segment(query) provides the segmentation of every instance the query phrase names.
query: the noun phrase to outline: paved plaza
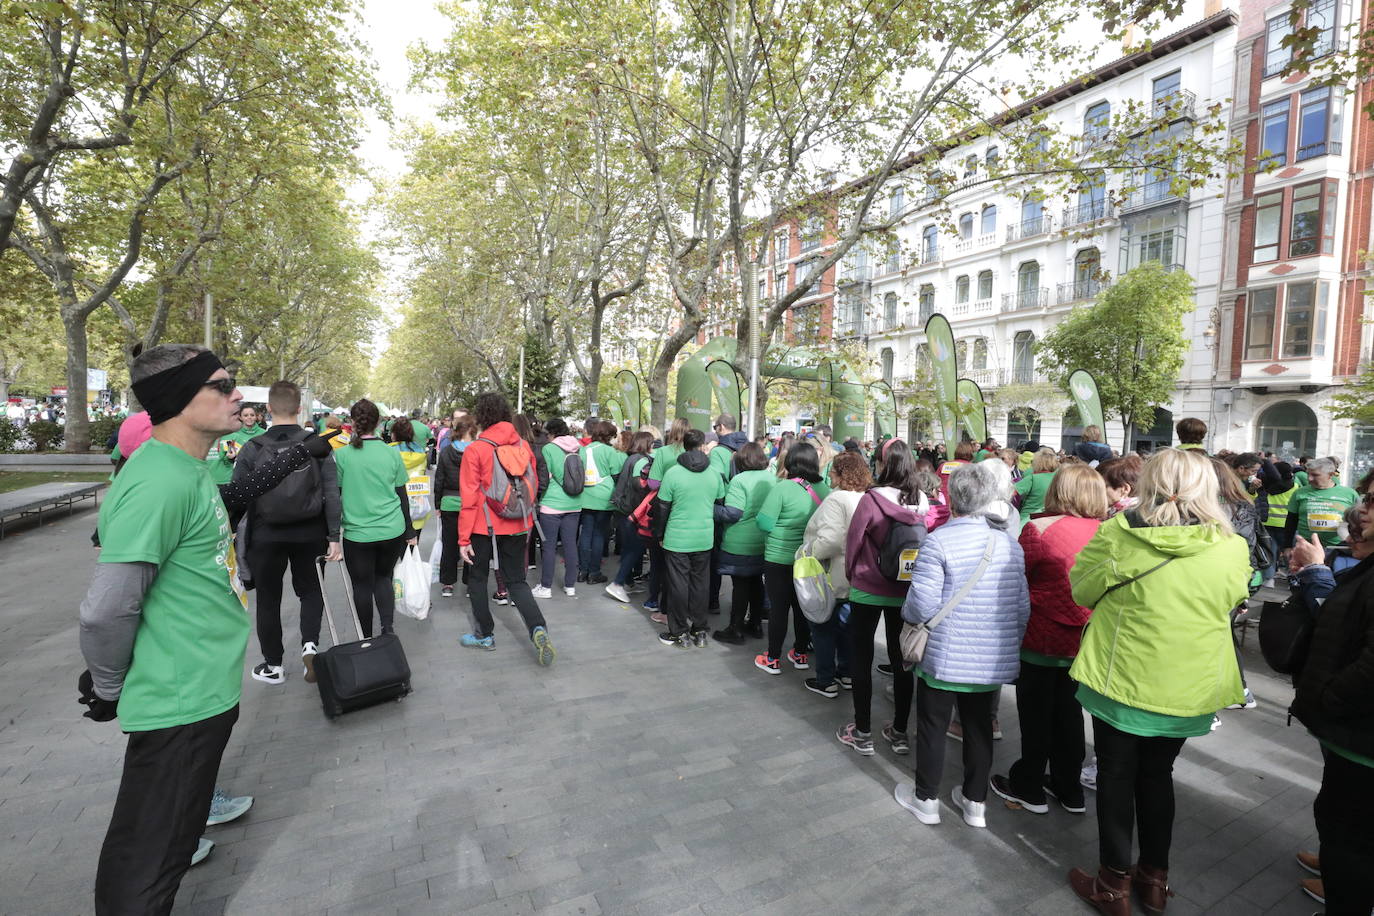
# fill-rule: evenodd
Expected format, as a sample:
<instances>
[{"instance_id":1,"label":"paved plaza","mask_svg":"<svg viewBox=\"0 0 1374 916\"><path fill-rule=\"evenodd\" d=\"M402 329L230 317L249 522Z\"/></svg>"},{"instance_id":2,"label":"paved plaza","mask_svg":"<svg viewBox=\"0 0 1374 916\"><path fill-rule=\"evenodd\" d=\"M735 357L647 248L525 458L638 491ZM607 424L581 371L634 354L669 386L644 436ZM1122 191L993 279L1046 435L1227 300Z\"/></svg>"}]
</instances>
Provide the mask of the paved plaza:
<instances>
[{"instance_id":1,"label":"paved plaza","mask_svg":"<svg viewBox=\"0 0 1374 916\"><path fill-rule=\"evenodd\" d=\"M501 913L636 914L1089 913L1064 883L1069 866L1097 864L1092 792L1087 817L1014 813L990 795L987 830L968 829L949 807L948 796L959 768L958 744L950 742L941 826L923 827L891 799L895 781L911 778L911 758L894 757L880 740L877 757L863 759L834 741L833 732L850 717L849 694L832 701L804 691L800 671L770 678L752 667L753 647L676 651L659 646L646 612L610 601L596 586L543 603L560 654L553 669L538 668L513 608L497 608L496 652L461 649L467 602L438 598L427 622L397 618L416 688L410 698L329 721L295 664L284 687L263 686L247 675L259 658L253 636L245 665L242 711L219 778L227 792L256 796L254 808L240 821L205 831L218 846L183 882L176 913ZM20 914L89 913L96 858L113 805L125 740L113 723L95 724L79 716L77 612L95 555L88 540L96 515L86 511L0 540L0 866L0 912ZM1188 743L1179 762L1170 914L1310 913L1319 907L1299 893L1295 850L1316 848L1310 807L1321 775L1316 743L1284 715L1292 688L1265 673L1252 636L1247 653L1258 709L1223 713L1221 730ZM1005 772L1019 748L1012 690L1006 689L994 772ZM892 711L876 676L875 727ZM295 636L295 599L287 599L288 645Z\"/></svg>"}]
</instances>

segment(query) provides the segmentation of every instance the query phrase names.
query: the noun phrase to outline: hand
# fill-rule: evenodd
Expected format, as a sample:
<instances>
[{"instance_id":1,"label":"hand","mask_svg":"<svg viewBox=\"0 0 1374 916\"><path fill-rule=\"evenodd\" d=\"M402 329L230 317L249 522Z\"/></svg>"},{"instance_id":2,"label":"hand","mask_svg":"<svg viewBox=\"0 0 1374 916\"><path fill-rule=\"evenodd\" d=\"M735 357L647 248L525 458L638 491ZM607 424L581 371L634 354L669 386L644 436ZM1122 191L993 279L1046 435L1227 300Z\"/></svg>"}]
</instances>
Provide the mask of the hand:
<instances>
[{"instance_id":1,"label":"hand","mask_svg":"<svg viewBox=\"0 0 1374 916\"><path fill-rule=\"evenodd\" d=\"M88 708L83 716L98 722L105 722L115 719L117 714L117 701L104 700L96 695L93 688L93 680L89 670L85 670L79 678L78 683L79 697L78 702Z\"/></svg>"},{"instance_id":2,"label":"hand","mask_svg":"<svg viewBox=\"0 0 1374 916\"><path fill-rule=\"evenodd\" d=\"M340 542L335 541L329 543L328 549L326 555L326 562L338 562L342 560L343 556Z\"/></svg>"},{"instance_id":3,"label":"hand","mask_svg":"<svg viewBox=\"0 0 1374 916\"><path fill-rule=\"evenodd\" d=\"M414 547L418 545L419 538L417 534L417 536L407 539L407 546Z\"/></svg>"},{"instance_id":4,"label":"hand","mask_svg":"<svg viewBox=\"0 0 1374 916\"><path fill-rule=\"evenodd\" d=\"M1324 563L1325 555L1325 550L1317 535L1313 534L1307 539L1297 539L1289 555L1290 572L1295 573L1307 566Z\"/></svg>"},{"instance_id":5,"label":"hand","mask_svg":"<svg viewBox=\"0 0 1374 916\"><path fill-rule=\"evenodd\" d=\"M459 554L464 564L469 565L473 564L474 552L471 544L459 546Z\"/></svg>"},{"instance_id":6,"label":"hand","mask_svg":"<svg viewBox=\"0 0 1374 916\"><path fill-rule=\"evenodd\" d=\"M329 455L332 451L332 447L329 442L312 431L301 443L306 449L310 456L317 459L321 459Z\"/></svg>"}]
</instances>

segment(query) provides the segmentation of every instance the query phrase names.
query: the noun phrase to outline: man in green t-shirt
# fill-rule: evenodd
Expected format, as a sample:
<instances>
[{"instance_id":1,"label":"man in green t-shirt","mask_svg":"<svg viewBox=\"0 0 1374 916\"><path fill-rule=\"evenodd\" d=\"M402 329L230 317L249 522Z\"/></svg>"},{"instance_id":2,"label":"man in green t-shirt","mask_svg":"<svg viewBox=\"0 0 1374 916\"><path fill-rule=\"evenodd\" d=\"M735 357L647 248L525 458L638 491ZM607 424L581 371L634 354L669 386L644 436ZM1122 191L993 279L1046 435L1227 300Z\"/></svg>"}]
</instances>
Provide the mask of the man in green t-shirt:
<instances>
[{"instance_id":1,"label":"man in green t-shirt","mask_svg":"<svg viewBox=\"0 0 1374 916\"><path fill-rule=\"evenodd\" d=\"M1285 531L1289 536L1287 543L1294 543L1294 538L1305 540L1315 533L1324 545L1331 548L1340 542L1339 527L1345 512L1358 501L1359 496L1352 488L1340 485L1335 481L1336 465L1330 458L1311 459L1306 465L1308 484L1297 489L1289 500Z\"/></svg>"},{"instance_id":2,"label":"man in green t-shirt","mask_svg":"<svg viewBox=\"0 0 1374 916\"><path fill-rule=\"evenodd\" d=\"M89 667L77 684L87 717L99 722L117 718L128 737L122 780L96 872L95 913L168 912L206 826L220 761L237 715L249 623L246 596L238 580L232 520L204 458L214 440L238 428L241 394L219 360L207 349L186 345L163 345L141 352L130 371L134 391L149 413L153 434L124 465L100 510L99 531L103 549L80 614L80 647ZM284 478L310 451L302 443L271 464L266 485L258 477L229 490L250 499Z\"/></svg>"}]
</instances>

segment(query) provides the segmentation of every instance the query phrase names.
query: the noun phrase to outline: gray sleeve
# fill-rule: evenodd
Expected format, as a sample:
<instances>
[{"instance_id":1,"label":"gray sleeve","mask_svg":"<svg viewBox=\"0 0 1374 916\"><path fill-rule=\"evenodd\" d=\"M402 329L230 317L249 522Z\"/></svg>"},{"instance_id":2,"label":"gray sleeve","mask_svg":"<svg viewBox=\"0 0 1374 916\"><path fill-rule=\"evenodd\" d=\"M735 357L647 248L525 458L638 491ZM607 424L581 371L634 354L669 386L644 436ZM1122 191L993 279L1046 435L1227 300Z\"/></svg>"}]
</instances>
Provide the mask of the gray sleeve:
<instances>
[{"instance_id":1,"label":"gray sleeve","mask_svg":"<svg viewBox=\"0 0 1374 916\"><path fill-rule=\"evenodd\" d=\"M327 539L331 542L340 541L341 519L341 499L337 476L337 467L331 454L320 461L320 476L323 493L324 507L327 530Z\"/></svg>"},{"instance_id":2,"label":"gray sleeve","mask_svg":"<svg viewBox=\"0 0 1374 916\"><path fill-rule=\"evenodd\" d=\"M80 647L93 680L95 693L104 700L118 700L132 658L135 638L140 621L143 597L157 576L156 564L139 562L97 563L88 592L80 608Z\"/></svg>"}]
</instances>

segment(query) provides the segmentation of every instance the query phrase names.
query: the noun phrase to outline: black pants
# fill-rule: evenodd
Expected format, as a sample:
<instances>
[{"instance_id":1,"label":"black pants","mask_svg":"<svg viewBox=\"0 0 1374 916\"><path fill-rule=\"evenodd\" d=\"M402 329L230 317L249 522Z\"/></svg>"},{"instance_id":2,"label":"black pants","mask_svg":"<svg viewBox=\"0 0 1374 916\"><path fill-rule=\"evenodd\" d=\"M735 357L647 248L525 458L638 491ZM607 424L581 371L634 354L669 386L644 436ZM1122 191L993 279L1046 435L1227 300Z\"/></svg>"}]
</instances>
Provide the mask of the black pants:
<instances>
[{"instance_id":1,"label":"black pants","mask_svg":"<svg viewBox=\"0 0 1374 916\"><path fill-rule=\"evenodd\" d=\"M1172 767L1186 739L1166 737L1143 737L1123 732L1106 722L1093 717L1094 744L1098 765L1097 788L1097 808L1100 864L1124 871L1131 866L1133 832L1138 832L1140 863L1167 871L1175 807Z\"/></svg>"},{"instance_id":2,"label":"black pants","mask_svg":"<svg viewBox=\"0 0 1374 916\"><path fill-rule=\"evenodd\" d=\"M452 586L459 581L459 572L460 560L458 542L458 520L460 511L440 511L440 535L442 547L439 575L440 585ZM462 582L467 583L467 570L465 566L462 571Z\"/></svg>"},{"instance_id":3,"label":"black pants","mask_svg":"<svg viewBox=\"0 0 1374 916\"><path fill-rule=\"evenodd\" d=\"M902 625L900 607L864 604L851 601L848 634L850 640L849 667L852 677L852 690L856 729L866 733L871 732L872 681L876 630L880 619L884 622L888 661L893 671L895 709L893 727L898 731L907 731L914 690L914 675L905 669L900 647L900 633Z\"/></svg>"},{"instance_id":4,"label":"black pants","mask_svg":"<svg viewBox=\"0 0 1374 916\"><path fill-rule=\"evenodd\" d=\"M665 576L661 610L668 616L668 634L675 636L703 631L707 628L707 593L709 586L710 551L682 552L664 550Z\"/></svg>"},{"instance_id":5,"label":"black pants","mask_svg":"<svg viewBox=\"0 0 1374 916\"><path fill-rule=\"evenodd\" d=\"M788 633L789 607L795 626L794 649L799 653L808 652L810 645L810 632L809 623L802 613L796 598L791 565L765 561L764 568L764 584L769 599L768 658L779 659Z\"/></svg>"},{"instance_id":6,"label":"black pants","mask_svg":"<svg viewBox=\"0 0 1374 916\"><path fill-rule=\"evenodd\" d=\"M129 734L120 786L98 864L95 888L95 912L101 916L170 914L180 882L188 868L207 820L221 759L239 712L237 706L223 713L195 723Z\"/></svg>"},{"instance_id":7,"label":"black pants","mask_svg":"<svg viewBox=\"0 0 1374 916\"><path fill-rule=\"evenodd\" d=\"M743 630L746 626L760 623L762 619L764 587L762 575L732 575L732 602L730 626L738 630Z\"/></svg>"},{"instance_id":8,"label":"black pants","mask_svg":"<svg viewBox=\"0 0 1374 916\"><path fill-rule=\"evenodd\" d=\"M1009 780L1012 788L1019 797L1038 803L1044 800L1043 778L1048 765L1053 791L1063 801L1076 804L1082 801L1083 791L1079 779L1085 751L1082 709L1075 697L1077 684L1069 675L1069 668L1040 665L1023 661L1016 685L1016 702L1021 731L1021 757L1009 770Z\"/></svg>"},{"instance_id":9,"label":"black pants","mask_svg":"<svg viewBox=\"0 0 1374 916\"><path fill-rule=\"evenodd\" d=\"M373 636L373 608L374 600L382 629L391 629L394 625L395 596L393 582L394 567L405 551L408 532L396 538L372 542L357 542L343 538L344 560L351 582L363 637Z\"/></svg>"},{"instance_id":10,"label":"black pants","mask_svg":"<svg viewBox=\"0 0 1374 916\"><path fill-rule=\"evenodd\" d=\"M281 613L284 575L289 564L293 590L300 602L300 630L302 643L319 643L323 601L314 560L326 553L329 544L324 540L305 542L264 542L253 539L250 543L248 561L256 586L256 617L258 637L264 660L269 664L278 666L282 664L284 653Z\"/></svg>"},{"instance_id":11,"label":"black pants","mask_svg":"<svg viewBox=\"0 0 1374 916\"><path fill-rule=\"evenodd\" d=\"M546 627L545 620L527 582L526 571L526 546L528 533L495 536L498 570L511 599L531 636L536 627ZM469 567L468 576L470 600L476 624L476 634L480 639L493 635L494 623L490 610L486 584L492 558L492 536L474 534L471 538L473 560Z\"/></svg>"},{"instance_id":12,"label":"black pants","mask_svg":"<svg viewBox=\"0 0 1374 916\"><path fill-rule=\"evenodd\" d=\"M648 549L650 560L650 567L648 575L648 592L645 600L659 602L660 609L663 598L665 571L665 552L659 542L651 536L648 540Z\"/></svg>"},{"instance_id":13,"label":"black pants","mask_svg":"<svg viewBox=\"0 0 1374 916\"><path fill-rule=\"evenodd\" d=\"M938 798L943 771L947 732L956 703L959 709L963 735L962 748L964 771L962 791L965 798L974 802L983 802L986 798L993 754L992 719L992 704L999 691L959 692L932 687L923 680L917 679L917 725L915 743L915 796L924 799Z\"/></svg>"},{"instance_id":14,"label":"black pants","mask_svg":"<svg viewBox=\"0 0 1374 916\"><path fill-rule=\"evenodd\" d=\"M1326 900L1326 916L1367 916L1374 907L1374 873L1370 870L1374 861L1374 770L1324 749L1325 764L1321 786L1313 807L1320 843L1319 853Z\"/></svg>"}]
</instances>

